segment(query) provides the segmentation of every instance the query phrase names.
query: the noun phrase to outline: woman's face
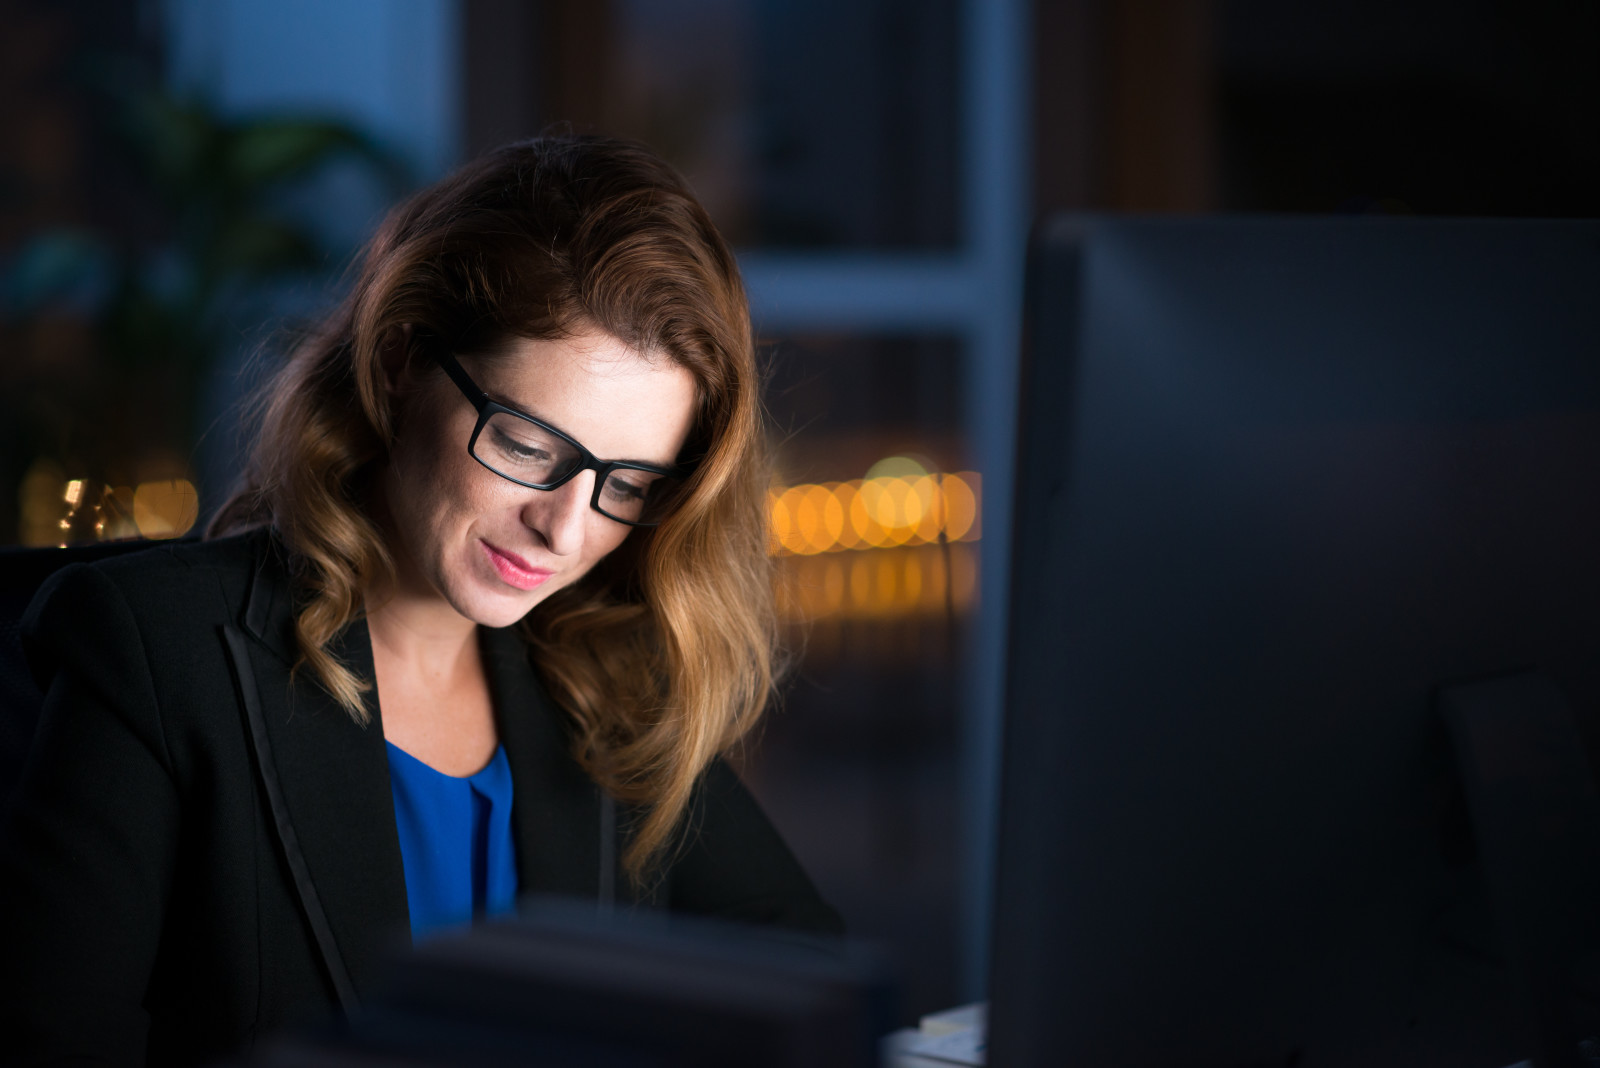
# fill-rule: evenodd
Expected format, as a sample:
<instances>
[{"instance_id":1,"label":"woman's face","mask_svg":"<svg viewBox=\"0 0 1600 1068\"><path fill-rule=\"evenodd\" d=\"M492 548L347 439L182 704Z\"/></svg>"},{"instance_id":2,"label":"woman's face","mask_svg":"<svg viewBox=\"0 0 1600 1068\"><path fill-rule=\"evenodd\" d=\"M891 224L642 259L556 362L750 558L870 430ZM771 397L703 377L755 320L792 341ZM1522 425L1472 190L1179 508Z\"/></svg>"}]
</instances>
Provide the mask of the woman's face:
<instances>
[{"instance_id":1,"label":"woman's face","mask_svg":"<svg viewBox=\"0 0 1600 1068\"><path fill-rule=\"evenodd\" d=\"M554 591L575 582L626 538L631 528L592 509L595 471L583 471L555 490L539 491L515 484L479 465L467 451L477 412L450 379L439 373L411 392L398 391L396 440L383 481L401 597L440 599L466 620L495 628L513 624ZM492 359L460 359L467 372L494 401L535 416L571 436L602 460L634 460L668 467L674 462L690 431L696 397L694 380L686 369L664 358L648 359L607 334L593 331L557 341L515 340L502 355Z\"/></svg>"}]
</instances>

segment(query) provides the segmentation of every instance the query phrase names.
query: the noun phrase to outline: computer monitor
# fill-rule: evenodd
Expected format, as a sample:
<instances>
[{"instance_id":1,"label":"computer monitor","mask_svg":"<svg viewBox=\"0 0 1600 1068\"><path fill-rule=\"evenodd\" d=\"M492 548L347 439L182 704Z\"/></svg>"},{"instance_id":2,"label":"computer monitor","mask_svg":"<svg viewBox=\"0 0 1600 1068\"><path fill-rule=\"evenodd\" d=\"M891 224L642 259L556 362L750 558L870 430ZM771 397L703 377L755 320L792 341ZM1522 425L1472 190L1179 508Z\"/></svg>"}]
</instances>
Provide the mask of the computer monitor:
<instances>
[{"instance_id":1,"label":"computer monitor","mask_svg":"<svg viewBox=\"0 0 1600 1068\"><path fill-rule=\"evenodd\" d=\"M1577 1064L1577 1041L1600 1031L1590 975L1600 904L1600 807L1590 773L1600 720L1600 223L1376 218L1075 219L1044 223L1031 251L1016 474L1001 806L992 962L991 1065L1505 1065L1529 1056Z\"/></svg>"}]
</instances>

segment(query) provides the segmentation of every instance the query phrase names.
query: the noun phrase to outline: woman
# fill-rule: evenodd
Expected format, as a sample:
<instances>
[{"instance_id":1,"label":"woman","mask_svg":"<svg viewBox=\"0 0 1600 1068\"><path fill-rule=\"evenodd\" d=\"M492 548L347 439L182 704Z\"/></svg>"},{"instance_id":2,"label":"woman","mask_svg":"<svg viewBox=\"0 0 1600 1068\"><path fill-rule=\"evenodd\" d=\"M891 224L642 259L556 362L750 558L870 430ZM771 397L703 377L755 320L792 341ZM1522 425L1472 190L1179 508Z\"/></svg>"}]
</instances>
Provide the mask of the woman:
<instances>
[{"instance_id":1,"label":"woman","mask_svg":"<svg viewBox=\"0 0 1600 1068\"><path fill-rule=\"evenodd\" d=\"M26 1056L193 1063L225 1054L291 1021L358 1007L390 942L507 909L518 894L550 893L645 904L824 932L839 923L720 756L752 727L772 686L774 627L761 505L766 476L748 312L733 257L678 176L640 148L601 139L556 138L502 148L396 209L371 243L351 296L293 356L264 394L259 437L244 485L221 510L207 539L61 572L33 602L24 638L47 701L0 873L6 923L4 1041Z\"/></svg>"}]
</instances>

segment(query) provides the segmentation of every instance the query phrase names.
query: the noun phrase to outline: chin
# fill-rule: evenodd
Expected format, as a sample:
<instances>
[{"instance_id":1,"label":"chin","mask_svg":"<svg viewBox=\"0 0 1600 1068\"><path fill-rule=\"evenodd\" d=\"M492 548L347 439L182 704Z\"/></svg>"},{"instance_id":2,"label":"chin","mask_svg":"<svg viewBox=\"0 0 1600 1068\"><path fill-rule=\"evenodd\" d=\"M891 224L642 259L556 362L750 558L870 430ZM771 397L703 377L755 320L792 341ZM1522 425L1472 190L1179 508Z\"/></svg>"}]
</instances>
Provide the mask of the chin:
<instances>
[{"instance_id":1,"label":"chin","mask_svg":"<svg viewBox=\"0 0 1600 1068\"><path fill-rule=\"evenodd\" d=\"M462 596L450 598L451 603L457 612L478 625L493 628L502 628L515 624L546 599L558 588L555 577L532 591L520 591L498 583L491 586L479 580L472 580Z\"/></svg>"},{"instance_id":2,"label":"chin","mask_svg":"<svg viewBox=\"0 0 1600 1068\"><path fill-rule=\"evenodd\" d=\"M500 596L474 590L475 596L458 599L452 604L457 612L478 625L493 628L502 628L517 623L544 598L544 592L540 590L515 596Z\"/></svg>"}]
</instances>

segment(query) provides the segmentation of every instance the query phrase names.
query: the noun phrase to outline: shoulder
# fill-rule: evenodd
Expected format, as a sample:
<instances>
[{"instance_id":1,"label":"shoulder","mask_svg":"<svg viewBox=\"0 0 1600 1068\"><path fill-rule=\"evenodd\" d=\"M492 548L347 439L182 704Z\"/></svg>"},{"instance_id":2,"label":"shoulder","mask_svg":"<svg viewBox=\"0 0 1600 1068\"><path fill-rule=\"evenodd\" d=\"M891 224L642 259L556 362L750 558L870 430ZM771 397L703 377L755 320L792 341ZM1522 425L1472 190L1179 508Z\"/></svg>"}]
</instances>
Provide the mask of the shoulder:
<instances>
[{"instance_id":1,"label":"shoulder","mask_svg":"<svg viewBox=\"0 0 1600 1068\"><path fill-rule=\"evenodd\" d=\"M248 581L276 544L270 530L264 528L213 540L167 543L82 566L99 573L129 595L152 597L167 596L206 584L238 585Z\"/></svg>"},{"instance_id":2,"label":"shoulder","mask_svg":"<svg viewBox=\"0 0 1600 1068\"><path fill-rule=\"evenodd\" d=\"M262 530L206 541L169 543L89 563L72 563L52 573L35 594L25 619L35 622L54 605L81 607L84 602L119 601L139 616L159 618L166 615L215 614L204 609L207 602L214 602L225 611L241 604L255 573L274 548L271 532Z\"/></svg>"},{"instance_id":3,"label":"shoulder","mask_svg":"<svg viewBox=\"0 0 1600 1068\"><path fill-rule=\"evenodd\" d=\"M85 656L134 640L170 651L177 651L239 616L256 573L275 548L269 531L254 532L202 542L170 543L89 563L70 563L51 574L37 590L21 620L20 633L25 654L41 684L61 666L59 662L70 650L81 650Z\"/></svg>"}]
</instances>

